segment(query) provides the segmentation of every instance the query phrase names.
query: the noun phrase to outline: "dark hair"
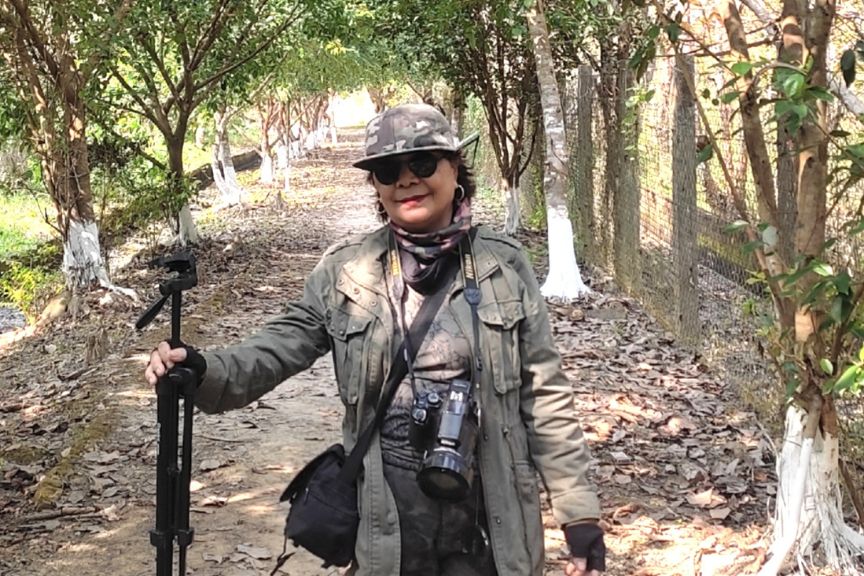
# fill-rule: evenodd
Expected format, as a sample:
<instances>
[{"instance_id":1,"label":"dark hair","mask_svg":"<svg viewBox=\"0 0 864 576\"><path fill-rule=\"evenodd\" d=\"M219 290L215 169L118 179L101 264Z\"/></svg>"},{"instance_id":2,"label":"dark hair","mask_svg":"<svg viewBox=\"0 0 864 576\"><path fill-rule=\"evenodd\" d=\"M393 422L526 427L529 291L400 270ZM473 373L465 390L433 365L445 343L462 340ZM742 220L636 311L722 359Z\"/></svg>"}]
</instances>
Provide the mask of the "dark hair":
<instances>
[{"instance_id":1,"label":"dark hair","mask_svg":"<svg viewBox=\"0 0 864 576\"><path fill-rule=\"evenodd\" d=\"M459 152L446 152L443 157L452 162L457 162L457 184L463 188L465 193L464 198L467 199L473 198L476 192L476 185L473 170L466 165L463 158ZM376 194L375 199L377 216L380 221L386 223L388 219L386 212L380 208L380 203ZM374 181L372 171L367 171L366 183L373 184Z\"/></svg>"}]
</instances>

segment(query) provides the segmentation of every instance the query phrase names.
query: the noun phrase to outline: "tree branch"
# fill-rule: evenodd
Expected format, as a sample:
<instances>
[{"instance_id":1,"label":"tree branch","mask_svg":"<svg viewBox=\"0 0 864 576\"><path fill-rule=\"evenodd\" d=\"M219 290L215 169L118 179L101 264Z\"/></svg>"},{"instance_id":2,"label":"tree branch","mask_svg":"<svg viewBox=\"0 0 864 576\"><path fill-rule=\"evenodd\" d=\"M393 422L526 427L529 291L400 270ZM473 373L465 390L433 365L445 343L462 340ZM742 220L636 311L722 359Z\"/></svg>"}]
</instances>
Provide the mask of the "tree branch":
<instances>
[{"instance_id":1,"label":"tree branch","mask_svg":"<svg viewBox=\"0 0 864 576\"><path fill-rule=\"evenodd\" d=\"M273 41L291 25L295 23L299 18L299 14L300 10L299 6L295 6L292 12L272 34L267 37L256 47L244 57L226 66L203 81L194 85L195 93L213 84L221 78L239 68L247 63L272 44Z\"/></svg>"}]
</instances>

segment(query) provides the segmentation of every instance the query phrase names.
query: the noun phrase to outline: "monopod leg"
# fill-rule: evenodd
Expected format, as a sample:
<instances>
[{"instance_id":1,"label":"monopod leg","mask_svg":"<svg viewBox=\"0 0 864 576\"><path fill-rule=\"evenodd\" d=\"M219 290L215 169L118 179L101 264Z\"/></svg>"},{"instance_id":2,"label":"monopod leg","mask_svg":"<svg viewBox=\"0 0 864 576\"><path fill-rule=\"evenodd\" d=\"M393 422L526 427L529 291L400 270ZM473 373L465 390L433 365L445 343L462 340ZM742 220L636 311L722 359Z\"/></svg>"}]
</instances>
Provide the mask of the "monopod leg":
<instances>
[{"instance_id":1,"label":"monopod leg","mask_svg":"<svg viewBox=\"0 0 864 576\"><path fill-rule=\"evenodd\" d=\"M157 415L158 431L156 523L155 529L151 531L151 544L157 548L157 576L172 576L175 506L175 498L177 471L177 449L178 391L169 378L161 378L157 384Z\"/></svg>"},{"instance_id":2,"label":"monopod leg","mask_svg":"<svg viewBox=\"0 0 864 576\"><path fill-rule=\"evenodd\" d=\"M186 380L183 387L184 407L182 453L182 462L178 484L176 529L179 552L179 559L180 575L185 576L185 569L187 550L188 546L192 543L195 530L189 527L191 470L192 456L192 441L194 393L197 384L194 380L196 375L190 371L189 373L184 373Z\"/></svg>"}]
</instances>

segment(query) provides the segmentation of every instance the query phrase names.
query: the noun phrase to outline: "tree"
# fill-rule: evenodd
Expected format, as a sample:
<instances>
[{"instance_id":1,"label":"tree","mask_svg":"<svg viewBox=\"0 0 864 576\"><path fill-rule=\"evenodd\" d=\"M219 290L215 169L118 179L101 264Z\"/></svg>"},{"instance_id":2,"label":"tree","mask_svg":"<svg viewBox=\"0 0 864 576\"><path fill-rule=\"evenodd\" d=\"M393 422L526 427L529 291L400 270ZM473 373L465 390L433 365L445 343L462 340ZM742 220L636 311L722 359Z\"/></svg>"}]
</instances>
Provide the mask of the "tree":
<instances>
[{"instance_id":1,"label":"tree","mask_svg":"<svg viewBox=\"0 0 864 576\"><path fill-rule=\"evenodd\" d=\"M98 227L94 213L87 140L87 90L92 88L100 65L108 55L106 47L111 45L119 26L128 13L130 2L125 2L110 9L100 4L86 1L30 3L25 0L10 0L0 7L0 48L19 97L26 103L25 130L32 149L40 159L42 181L56 208L56 227L64 243L63 268L68 288L75 291L95 283L112 288L101 252Z\"/></svg>"},{"instance_id":2,"label":"tree","mask_svg":"<svg viewBox=\"0 0 864 576\"><path fill-rule=\"evenodd\" d=\"M588 291L581 278L574 250L573 230L567 207L568 166L569 158L562 107L555 73L542 0L537 0L535 6L527 12L528 28L532 39L543 115L546 152L545 157L544 184L546 200L549 255L549 272L541 290L544 296L571 299Z\"/></svg>"},{"instance_id":3,"label":"tree","mask_svg":"<svg viewBox=\"0 0 864 576\"><path fill-rule=\"evenodd\" d=\"M718 98L736 104L756 194L755 205L749 202L741 184L732 177L701 103L697 106L740 219L732 228L745 231L758 267L757 279L767 286L774 305L774 327L766 333L767 346L786 394L784 439L778 462L778 494L771 556L759 574L777 575L790 553L813 561L817 552L831 566L844 574L862 574L857 558L864 552L864 537L844 523L840 499L838 397L859 391L864 383L864 367L861 338L864 333L864 311L861 306L864 289L858 255L850 245L851 237L864 229L856 187L864 175L864 146L834 125L833 102L851 100L838 89L833 95L830 77L831 32L835 27L836 5L830 0L808 3L786 0L777 16L755 0L744 3L770 25L780 22L776 60L754 51L736 2L725 0L717 6L732 59L727 59L708 48L711 43L675 14L667 14L664 27L680 53L683 33L691 44L718 61L727 74L729 87ZM776 179L794 178L795 226L782 222ZM768 102L773 106L772 118L782 150L793 157L787 160L781 153L774 171L768 149L768 133L761 113ZM849 84L854 79L855 51L847 49L839 63ZM826 230L831 219L840 236L829 237Z\"/></svg>"},{"instance_id":4,"label":"tree","mask_svg":"<svg viewBox=\"0 0 864 576\"><path fill-rule=\"evenodd\" d=\"M478 97L483 105L489 131L489 139L501 174L501 189L505 196L505 232L514 234L520 226L519 179L527 167L532 146L526 146L526 136L530 127L527 113L530 104L537 96L533 57L529 44L522 3L505 0L487 0L472 2L449 0L432 4L418 0L378 0L369 4L375 7L376 31L378 36L389 41L390 50L402 54L417 67L444 78L451 86L463 88Z\"/></svg>"},{"instance_id":5,"label":"tree","mask_svg":"<svg viewBox=\"0 0 864 576\"><path fill-rule=\"evenodd\" d=\"M203 0L198 2L137 3L131 11L128 34L122 36L117 47L117 58L111 64L112 77L127 97L115 101L118 110L134 113L148 119L162 135L167 150L169 178L172 190L172 210L176 215L180 242L197 241L197 232L187 204L188 190L184 182L183 150L192 113L218 90L236 85L246 88L245 74L262 73L251 65L258 59L275 56L265 54L269 49L277 52L289 29L300 20L304 4L290 0L264 0L254 3L231 0Z\"/></svg>"}]
</instances>

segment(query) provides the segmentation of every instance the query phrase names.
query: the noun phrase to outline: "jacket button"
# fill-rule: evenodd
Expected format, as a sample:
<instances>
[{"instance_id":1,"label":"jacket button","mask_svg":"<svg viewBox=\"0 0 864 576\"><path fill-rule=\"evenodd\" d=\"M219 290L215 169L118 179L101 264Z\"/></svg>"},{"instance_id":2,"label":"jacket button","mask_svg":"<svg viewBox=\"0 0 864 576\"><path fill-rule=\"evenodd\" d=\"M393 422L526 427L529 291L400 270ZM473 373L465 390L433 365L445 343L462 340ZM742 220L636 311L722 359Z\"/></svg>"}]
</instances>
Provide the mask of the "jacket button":
<instances>
[{"instance_id":1,"label":"jacket button","mask_svg":"<svg viewBox=\"0 0 864 576\"><path fill-rule=\"evenodd\" d=\"M353 292L356 296L357 293L358 295L360 291L359 288L355 287L354 287Z\"/></svg>"},{"instance_id":2,"label":"jacket button","mask_svg":"<svg viewBox=\"0 0 864 576\"><path fill-rule=\"evenodd\" d=\"M489 439L489 437L487 433L484 433L483 435L483 439L484 441L488 441Z\"/></svg>"},{"instance_id":3,"label":"jacket button","mask_svg":"<svg viewBox=\"0 0 864 576\"><path fill-rule=\"evenodd\" d=\"M495 523L498 525L502 524L502 521L500 517L499 516L495 516Z\"/></svg>"}]
</instances>

